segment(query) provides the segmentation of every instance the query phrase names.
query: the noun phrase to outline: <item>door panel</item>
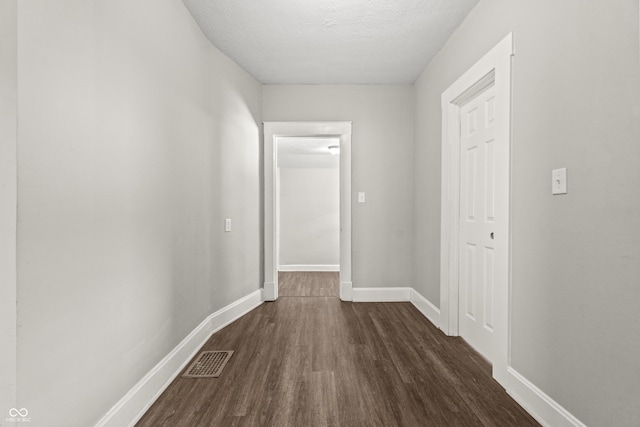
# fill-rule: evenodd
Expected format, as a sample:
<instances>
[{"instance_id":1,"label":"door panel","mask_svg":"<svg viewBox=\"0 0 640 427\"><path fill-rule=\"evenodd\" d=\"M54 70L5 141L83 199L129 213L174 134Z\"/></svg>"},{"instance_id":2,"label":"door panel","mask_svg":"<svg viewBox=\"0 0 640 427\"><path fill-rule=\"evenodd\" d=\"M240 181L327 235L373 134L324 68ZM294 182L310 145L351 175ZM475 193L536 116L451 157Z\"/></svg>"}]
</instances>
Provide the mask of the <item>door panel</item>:
<instances>
[{"instance_id":1,"label":"door panel","mask_svg":"<svg viewBox=\"0 0 640 427\"><path fill-rule=\"evenodd\" d=\"M466 308L467 306L466 316L473 321L476 321L476 300L475 296L476 280L475 268L476 264L476 245L467 243L466 260L466 283L467 289Z\"/></svg>"},{"instance_id":2,"label":"door panel","mask_svg":"<svg viewBox=\"0 0 640 427\"><path fill-rule=\"evenodd\" d=\"M495 252L494 240L495 224L501 218L496 218L496 202L495 161L497 148L494 125L496 116L493 87L490 87L461 108L461 154L460 223L460 248L464 248L461 253L459 295L461 308L459 319L459 334L485 357L491 360L493 345L494 306L493 301L494 290Z\"/></svg>"},{"instance_id":3,"label":"door panel","mask_svg":"<svg viewBox=\"0 0 640 427\"><path fill-rule=\"evenodd\" d=\"M485 279L484 284L485 287L484 292L485 296L484 303L484 326L492 332L493 332L493 305L494 283L494 272L495 264L494 249L485 247L484 259L485 263L484 268Z\"/></svg>"}]
</instances>

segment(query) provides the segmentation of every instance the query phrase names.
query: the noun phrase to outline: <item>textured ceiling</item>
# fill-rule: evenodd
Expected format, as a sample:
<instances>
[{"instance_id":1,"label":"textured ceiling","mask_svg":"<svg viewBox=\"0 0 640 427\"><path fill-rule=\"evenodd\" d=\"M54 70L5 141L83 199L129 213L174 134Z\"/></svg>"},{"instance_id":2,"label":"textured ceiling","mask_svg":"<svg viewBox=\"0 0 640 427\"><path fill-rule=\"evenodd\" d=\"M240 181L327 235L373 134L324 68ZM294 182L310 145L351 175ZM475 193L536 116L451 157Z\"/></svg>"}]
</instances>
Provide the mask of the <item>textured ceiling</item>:
<instances>
[{"instance_id":1,"label":"textured ceiling","mask_svg":"<svg viewBox=\"0 0 640 427\"><path fill-rule=\"evenodd\" d=\"M213 44L263 84L409 84L415 81L430 61L479 0L183 0L205 35Z\"/></svg>"}]
</instances>

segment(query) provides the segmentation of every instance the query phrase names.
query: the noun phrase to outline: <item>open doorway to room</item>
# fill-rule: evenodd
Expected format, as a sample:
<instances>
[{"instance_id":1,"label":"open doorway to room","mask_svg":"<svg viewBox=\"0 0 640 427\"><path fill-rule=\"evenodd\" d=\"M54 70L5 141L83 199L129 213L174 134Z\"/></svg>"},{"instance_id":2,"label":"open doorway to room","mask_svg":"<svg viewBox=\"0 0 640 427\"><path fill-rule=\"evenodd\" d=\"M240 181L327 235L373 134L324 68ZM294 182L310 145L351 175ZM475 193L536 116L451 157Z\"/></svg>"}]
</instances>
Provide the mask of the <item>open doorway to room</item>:
<instances>
[{"instance_id":1,"label":"open doorway to room","mask_svg":"<svg viewBox=\"0 0 640 427\"><path fill-rule=\"evenodd\" d=\"M339 296L340 246L340 139L336 137L281 137L276 139L277 152L276 195L278 218L278 275L280 296Z\"/></svg>"},{"instance_id":2,"label":"open doorway to room","mask_svg":"<svg viewBox=\"0 0 640 427\"><path fill-rule=\"evenodd\" d=\"M311 290L313 283L320 281L317 272L332 274L334 284L338 286L337 295L344 301L352 301L351 257L351 122L265 122L264 127L264 216L265 268L264 299L273 301L279 297L280 276L285 286L287 273L305 273L311 271L316 273L307 278L298 277L297 282L308 289L286 289L285 294L303 292L311 296L315 293L321 296L330 292L336 295L335 287L331 290L331 281L321 285L327 288Z\"/></svg>"}]
</instances>

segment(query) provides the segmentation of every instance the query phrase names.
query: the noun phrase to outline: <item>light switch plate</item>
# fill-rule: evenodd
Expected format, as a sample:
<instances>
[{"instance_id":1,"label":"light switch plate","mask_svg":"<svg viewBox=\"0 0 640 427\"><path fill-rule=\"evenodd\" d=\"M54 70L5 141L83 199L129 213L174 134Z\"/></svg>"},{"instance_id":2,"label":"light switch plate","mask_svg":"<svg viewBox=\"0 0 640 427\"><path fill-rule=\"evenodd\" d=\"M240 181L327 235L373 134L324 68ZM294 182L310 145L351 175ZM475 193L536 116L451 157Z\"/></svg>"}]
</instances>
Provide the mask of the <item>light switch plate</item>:
<instances>
[{"instance_id":1,"label":"light switch plate","mask_svg":"<svg viewBox=\"0 0 640 427\"><path fill-rule=\"evenodd\" d=\"M552 194L554 195L563 194L567 194L567 168L562 168L560 169L556 169L552 171Z\"/></svg>"},{"instance_id":2,"label":"light switch plate","mask_svg":"<svg viewBox=\"0 0 640 427\"><path fill-rule=\"evenodd\" d=\"M358 192L358 203L365 203L366 201L365 193L363 192Z\"/></svg>"},{"instance_id":3,"label":"light switch plate","mask_svg":"<svg viewBox=\"0 0 640 427\"><path fill-rule=\"evenodd\" d=\"M231 230L231 219L225 219L225 232L230 232Z\"/></svg>"}]
</instances>

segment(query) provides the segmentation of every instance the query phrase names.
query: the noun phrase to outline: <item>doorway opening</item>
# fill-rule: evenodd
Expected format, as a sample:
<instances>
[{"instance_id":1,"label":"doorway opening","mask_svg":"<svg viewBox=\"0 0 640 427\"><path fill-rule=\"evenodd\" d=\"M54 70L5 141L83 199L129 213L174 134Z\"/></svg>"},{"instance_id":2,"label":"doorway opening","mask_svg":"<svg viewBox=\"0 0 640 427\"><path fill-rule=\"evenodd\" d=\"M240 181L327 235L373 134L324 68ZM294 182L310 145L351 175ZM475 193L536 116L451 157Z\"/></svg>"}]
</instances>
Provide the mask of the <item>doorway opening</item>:
<instances>
[{"instance_id":1,"label":"doorway opening","mask_svg":"<svg viewBox=\"0 0 640 427\"><path fill-rule=\"evenodd\" d=\"M277 248L279 296L313 297L311 296L339 297L340 245L340 140L336 137L277 137L276 141L277 149L276 198L278 217L278 243Z\"/></svg>"},{"instance_id":2,"label":"doorway opening","mask_svg":"<svg viewBox=\"0 0 640 427\"><path fill-rule=\"evenodd\" d=\"M279 294L279 271L339 271L339 298L344 301L352 301L351 260L351 122L264 122L264 129L264 229L265 233L264 300L275 301ZM325 193L322 183L329 187L333 181L339 182L336 218L327 211L328 221L310 226L299 219L297 224L291 224L291 220L308 210L314 202L307 200L302 207L300 198L306 199L307 194L300 193L296 196L292 191L300 188L303 175L315 182L307 182L308 186L315 187L315 191ZM322 248L313 248L304 240L314 235L322 241ZM336 234L326 232L326 227L337 225ZM282 191L286 192L284 199L288 206L282 206ZM325 233L321 234L321 227L325 227ZM331 154L339 149L339 155ZM287 203L292 197L297 200ZM328 193L323 197L333 197Z\"/></svg>"}]
</instances>

